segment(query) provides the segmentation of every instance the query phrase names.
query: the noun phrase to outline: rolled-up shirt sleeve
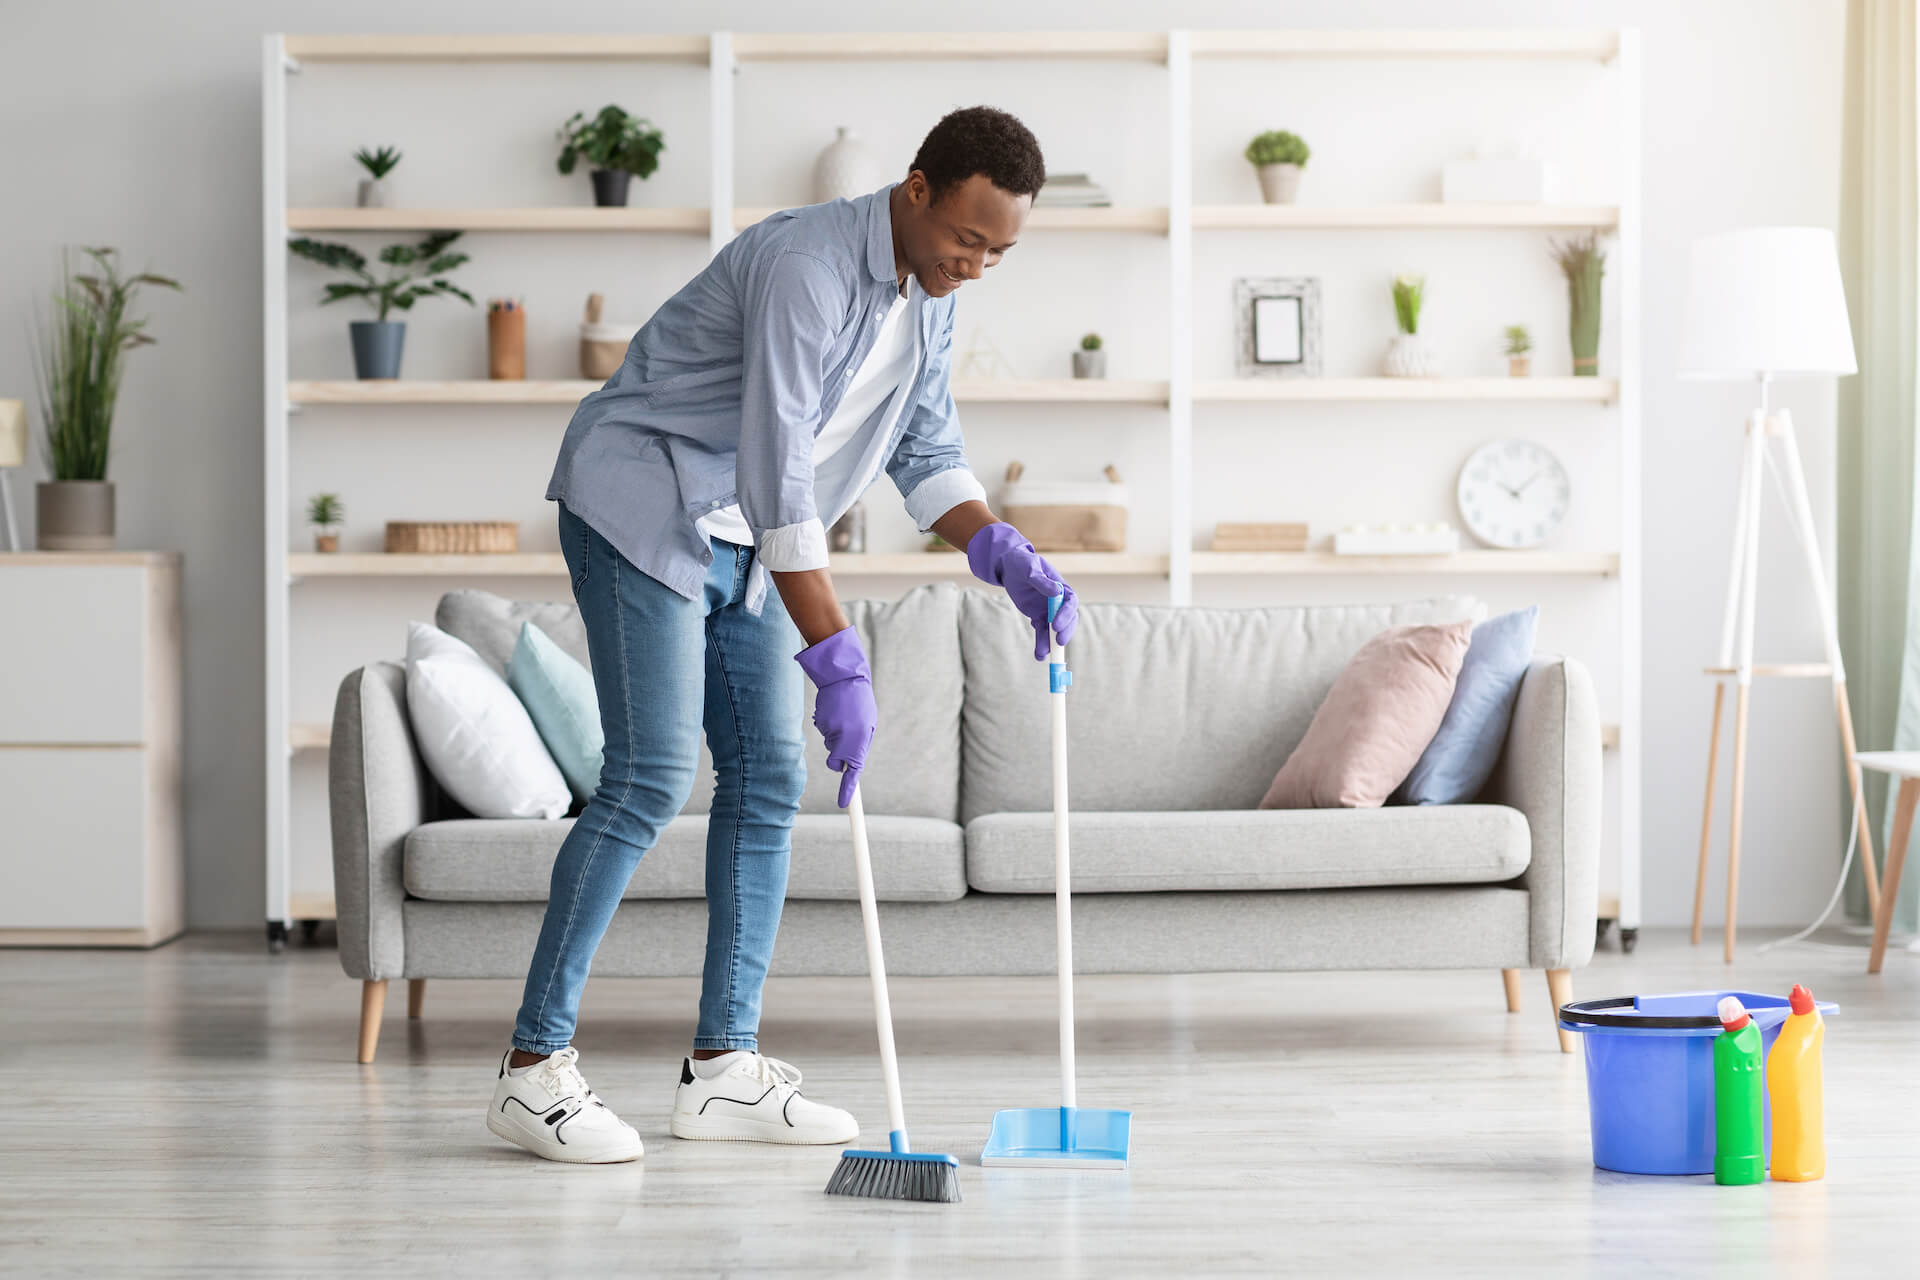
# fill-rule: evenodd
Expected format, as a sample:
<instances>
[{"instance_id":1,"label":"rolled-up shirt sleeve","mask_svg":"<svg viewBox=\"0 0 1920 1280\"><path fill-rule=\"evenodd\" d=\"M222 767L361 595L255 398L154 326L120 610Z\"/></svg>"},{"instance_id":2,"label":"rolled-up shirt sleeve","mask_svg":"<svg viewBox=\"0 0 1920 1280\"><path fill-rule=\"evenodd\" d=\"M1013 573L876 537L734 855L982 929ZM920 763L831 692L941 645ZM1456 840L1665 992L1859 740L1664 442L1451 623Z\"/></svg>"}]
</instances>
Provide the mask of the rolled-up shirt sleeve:
<instances>
[{"instance_id":1,"label":"rolled-up shirt sleeve","mask_svg":"<svg viewBox=\"0 0 1920 1280\"><path fill-rule=\"evenodd\" d=\"M770 571L793 572L827 568L829 564L825 531L814 504L813 446L820 415L824 364L835 335L848 308L847 285L829 264L799 250L783 249L749 270L744 308L741 429L736 471L739 506L754 536L759 561Z\"/></svg>"},{"instance_id":2,"label":"rolled-up shirt sleeve","mask_svg":"<svg viewBox=\"0 0 1920 1280\"><path fill-rule=\"evenodd\" d=\"M969 468L950 380L953 317L952 306L928 359L928 372L921 395L909 409L910 417L899 443L886 465L890 477L902 496L907 510L921 532L926 532L946 513L966 501L986 501L986 491Z\"/></svg>"}]
</instances>

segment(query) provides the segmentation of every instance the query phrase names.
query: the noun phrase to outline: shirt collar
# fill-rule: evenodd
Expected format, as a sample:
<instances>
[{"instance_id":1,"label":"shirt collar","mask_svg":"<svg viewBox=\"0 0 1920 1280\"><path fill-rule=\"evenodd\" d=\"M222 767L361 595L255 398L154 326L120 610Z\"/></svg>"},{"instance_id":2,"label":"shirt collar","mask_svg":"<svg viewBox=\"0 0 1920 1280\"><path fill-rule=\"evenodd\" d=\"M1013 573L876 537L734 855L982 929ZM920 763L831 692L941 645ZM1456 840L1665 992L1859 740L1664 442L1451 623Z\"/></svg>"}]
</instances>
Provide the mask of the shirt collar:
<instances>
[{"instance_id":1,"label":"shirt collar","mask_svg":"<svg viewBox=\"0 0 1920 1280\"><path fill-rule=\"evenodd\" d=\"M898 277L895 272L895 261L890 200L892 190L898 183L891 183L868 197L867 222L867 249L869 269L877 280L890 281L898 288Z\"/></svg>"}]
</instances>

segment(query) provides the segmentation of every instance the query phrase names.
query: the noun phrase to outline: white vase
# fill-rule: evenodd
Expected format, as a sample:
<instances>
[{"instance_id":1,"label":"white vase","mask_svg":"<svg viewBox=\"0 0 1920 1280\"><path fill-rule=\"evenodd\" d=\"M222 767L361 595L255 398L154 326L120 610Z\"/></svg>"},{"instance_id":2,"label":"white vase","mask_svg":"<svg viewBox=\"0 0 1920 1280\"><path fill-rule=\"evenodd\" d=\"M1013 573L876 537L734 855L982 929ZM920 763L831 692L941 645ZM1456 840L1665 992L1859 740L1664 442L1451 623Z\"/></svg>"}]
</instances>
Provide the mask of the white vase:
<instances>
[{"instance_id":1,"label":"white vase","mask_svg":"<svg viewBox=\"0 0 1920 1280\"><path fill-rule=\"evenodd\" d=\"M865 146L848 127L838 127L836 140L823 149L816 161L813 176L813 203L820 203L868 194L880 185L872 157Z\"/></svg>"},{"instance_id":2,"label":"white vase","mask_svg":"<svg viewBox=\"0 0 1920 1280\"><path fill-rule=\"evenodd\" d=\"M1385 374L1390 377L1421 378L1439 376L1440 364L1437 351L1417 334L1400 333L1395 337L1387 350L1385 361Z\"/></svg>"},{"instance_id":3,"label":"white vase","mask_svg":"<svg viewBox=\"0 0 1920 1280\"><path fill-rule=\"evenodd\" d=\"M1303 171L1301 165L1289 164L1267 164L1256 166L1264 201L1269 204L1292 204L1295 200Z\"/></svg>"}]
</instances>

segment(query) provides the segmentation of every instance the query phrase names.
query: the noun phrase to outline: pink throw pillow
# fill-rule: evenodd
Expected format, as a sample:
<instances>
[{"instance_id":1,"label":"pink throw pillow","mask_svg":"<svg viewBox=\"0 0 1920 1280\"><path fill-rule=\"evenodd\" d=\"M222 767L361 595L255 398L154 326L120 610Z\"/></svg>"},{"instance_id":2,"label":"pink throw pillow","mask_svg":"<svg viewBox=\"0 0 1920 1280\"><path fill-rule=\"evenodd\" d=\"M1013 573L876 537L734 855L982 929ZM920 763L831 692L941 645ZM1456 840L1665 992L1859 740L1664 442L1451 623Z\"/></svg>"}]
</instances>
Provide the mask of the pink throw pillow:
<instances>
[{"instance_id":1,"label":"pink throw pillow","mask_svg":"<svg viewBox=\"0 0 1920 1280\"><path fill-rule=\"evenodd\" d=\"M1379 633L1362 646L1336 680L1301 741L1280 770L1260 805L1262 809L1284 808L1379 807L1411 771L1438 730L1450 701L1471 637L1472 621L1445 624L1398 626Z\"/></svg>"}]
</instances>

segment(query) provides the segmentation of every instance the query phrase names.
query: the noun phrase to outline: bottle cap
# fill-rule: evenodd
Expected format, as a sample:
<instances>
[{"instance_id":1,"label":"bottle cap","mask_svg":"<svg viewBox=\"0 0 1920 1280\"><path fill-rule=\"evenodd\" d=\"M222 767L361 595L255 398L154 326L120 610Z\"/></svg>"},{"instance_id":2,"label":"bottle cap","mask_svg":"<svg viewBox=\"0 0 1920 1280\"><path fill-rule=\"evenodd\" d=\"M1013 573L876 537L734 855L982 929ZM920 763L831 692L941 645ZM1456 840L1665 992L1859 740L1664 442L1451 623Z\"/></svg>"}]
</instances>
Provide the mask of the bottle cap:
<instances>
[{"instance_id":1,"label":"bottle cap","mask_svg":"<svg viewBox=\"0 0 1920 1280\"><path fill-rule=\"evenodd\" d=\"M1722 998L1718 1003L1717 1010L1725 1030L1729 1032L1737 1032L1748 1024L1750 1019L1741 1001L1735 996L1730 995Z\"/></svg>"},{"instance_id":2,"label":"bottle cap","mask_svg":"<svg viewBox=\"0 0 1920 1280\"><path fill-rule=\"evenodd\" d=\"M1792 988L1789 997L1789 1001L1792 1013L1803 1015L1808 1014L1814 1011L1814 1001L1810 990L1803 985L1797 984Z\"/></svg>"}]
</instances>

